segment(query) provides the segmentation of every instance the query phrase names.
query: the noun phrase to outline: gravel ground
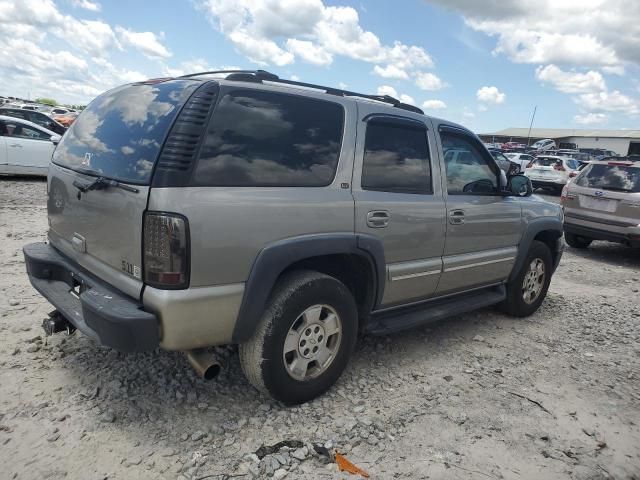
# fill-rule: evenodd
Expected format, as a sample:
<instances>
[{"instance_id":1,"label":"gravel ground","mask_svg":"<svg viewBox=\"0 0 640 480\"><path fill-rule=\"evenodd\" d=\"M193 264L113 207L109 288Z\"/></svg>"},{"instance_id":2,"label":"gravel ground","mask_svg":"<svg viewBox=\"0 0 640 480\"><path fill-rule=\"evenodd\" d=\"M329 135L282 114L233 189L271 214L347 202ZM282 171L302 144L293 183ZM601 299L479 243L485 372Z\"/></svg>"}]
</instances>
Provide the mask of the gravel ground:
<instances>
[{"instance_id":1,"label":"gravel ground","mask_svg":"<svg viewBox=\"0 0 640 480\"><path fill-rule=\"evenodd\" d=\"M123 354L98 346L82 335L45 337L39 325L51 306L32 289L25 274L21 248L27 242L41 241L46 235L45 183L40 180L1 179L0 184L0 293L0 461L2 478L39 479L117 479L316 478L347 478L324 453L336 449L375 478L640 479L640 251L598 241L587 251L567 249L543 307L529 319L513 319L488 309L457 317L443 323L383 338L366 337L360 341L353 360L337 385L326 396L290 409L259 395L243 378L235 350L224 350L227 366L219 378L208 383L197 378L180 353ZM285 442L276 449L259 448Z\"/></svg>"}]
</instances>

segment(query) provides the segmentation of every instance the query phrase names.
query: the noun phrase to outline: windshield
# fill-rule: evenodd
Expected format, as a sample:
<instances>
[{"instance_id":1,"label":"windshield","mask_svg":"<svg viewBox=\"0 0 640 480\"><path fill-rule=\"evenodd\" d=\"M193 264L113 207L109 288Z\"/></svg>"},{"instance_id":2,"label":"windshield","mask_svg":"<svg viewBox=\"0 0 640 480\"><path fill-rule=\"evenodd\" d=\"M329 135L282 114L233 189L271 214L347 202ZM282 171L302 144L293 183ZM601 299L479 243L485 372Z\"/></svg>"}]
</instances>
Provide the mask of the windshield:
<instances>
[{"instance_id":1,"label":"windshield","mask_svg":"<svg viewBox=\"0 0 640 480\"><path fill-rule=\"evenodd\" d=\"M574 170L579 168L580 162L574 159L568 159L567 158L566 163L571 169L575 169Z\"/></svg>"},{"instance_id":2,"label":"windshield","mask_svg":"<svg viewBox=\"0 0 640 480\"><path fill-rule=\"evenodd\" d=\"M166 135L181 107L199 83L187 80L176 80L154 84L138 84L126 85L109 91L96 98L77 118L64 136L54 153L52 162L61 166L130 183L145 184L149 183L152 170Z\"/></svg>"},{"instance_id":3,"label":"windshield","mask_svg":"<svg viewBox=\"0 0 640 480\"><path fill-rule=\"evenodd\" d=\"M583 187L594 188L605 190L625 191L627 192L640 193L640 168L628 166L617 166L602 164L592 164L587 167L582 175L576 180L576 184Z\"/></svg>"}]
</instances>

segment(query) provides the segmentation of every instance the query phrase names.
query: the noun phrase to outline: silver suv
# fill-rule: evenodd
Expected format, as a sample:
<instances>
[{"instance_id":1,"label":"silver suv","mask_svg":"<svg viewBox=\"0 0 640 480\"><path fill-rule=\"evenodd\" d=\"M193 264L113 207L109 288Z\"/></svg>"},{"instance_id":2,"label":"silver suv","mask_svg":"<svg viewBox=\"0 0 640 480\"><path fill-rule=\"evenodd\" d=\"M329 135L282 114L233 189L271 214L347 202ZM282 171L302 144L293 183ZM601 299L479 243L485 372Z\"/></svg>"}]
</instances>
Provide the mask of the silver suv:
<instances>
[{"instance_id":1,"label":"silver suv","mask_svg":"<svg viewBox=\"0 0 640 480\"><path fill-rule=\"evenodd\" d=\"M564 188L560 199L565 211L564 227L566 242L574 248L587 248L593 240L607 240L640 248L640 157L619 157L602 162L598 161L592 162L585 166L578 176Z\"/></svg>"},{"instance_id":2,"label":"silver suv","mask_svg":"<svg viewBox=\"0 0 640 480\"><path fill-rule=\"evenodd\" d=\"M386 334L494 304L516 317L531 314L540 306L562 253L562 212L560 207L531 196L531 182L521 174L507 178L478 138L460 125L423 115L419 109L385 96L374 96L281 79L264 71L205 72L178 78L152 80L119 87L98 97L79 115L54 152L48 178L49 242L24 247L30 282L58 309L43 323L48 333L76 328L103 344L122 351L183 350L203 377L212 377L220 367L205 347L238 344L242 368L252 385L287 403L302 403L326 391L339 377L352 353L358 333Z\"/></svg>"}]
</instances>

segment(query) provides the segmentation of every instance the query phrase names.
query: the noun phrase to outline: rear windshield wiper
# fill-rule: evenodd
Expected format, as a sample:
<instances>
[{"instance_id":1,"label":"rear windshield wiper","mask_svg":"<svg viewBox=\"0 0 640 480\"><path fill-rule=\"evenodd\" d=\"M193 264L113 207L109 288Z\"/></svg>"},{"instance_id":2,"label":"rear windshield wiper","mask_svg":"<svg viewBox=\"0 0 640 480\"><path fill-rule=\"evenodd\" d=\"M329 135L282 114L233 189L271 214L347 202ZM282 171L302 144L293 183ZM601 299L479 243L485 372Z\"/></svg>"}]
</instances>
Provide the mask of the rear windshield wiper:
<instances>
[{"instance_id":1,"label":"rear windshield wiper","mask_svg":"<svg viewBox=\"0 0 640 480\"><path fill-rule=\"evenodd\" d=\"M86 184L82 183L78 180L74 180L73 184L80 192L85 193L92 190L103 190L109 187L113 187L122 189L129 192L138 193L140 189L119 182L115 180L100 176L95 178L93 182Z\"/></svg>"}]
</instances>

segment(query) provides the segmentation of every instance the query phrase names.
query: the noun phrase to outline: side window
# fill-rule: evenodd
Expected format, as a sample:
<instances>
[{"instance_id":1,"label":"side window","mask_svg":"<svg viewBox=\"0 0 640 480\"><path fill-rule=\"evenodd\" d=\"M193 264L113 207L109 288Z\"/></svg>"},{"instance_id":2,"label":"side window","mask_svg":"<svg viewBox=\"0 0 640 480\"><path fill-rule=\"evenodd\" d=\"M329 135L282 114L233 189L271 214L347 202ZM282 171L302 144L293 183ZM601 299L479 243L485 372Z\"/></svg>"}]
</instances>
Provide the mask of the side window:
<instances>
[{"instance_id":1,"label":"side window","mask_svg":"<svg viewBox=\"0 0 640 480\"><path fill-rule=\"evenodd\" d=\"M193 185L223 186L325 186L330 184L334 178L340 152L344 120L344 108L337 103L298 96L264 91L239 89L224 95L220 100L211 119L192 180Z\"/></svg>"},{"instance_id":2,"label":"side window","mask_svg":"<svg viewBox=\"0 0 640 480\"><path fill-rule=\"evenodd\" d=\"M443 149L447 178L447 184L448 194L495 194L498 189L498 181L497 174L488 164L489 159L481 153L475 142L463 134L457 134L444 131L440 135Z\"/></svg>"},{"instance_id":3,"label":"side window","mask_svg":"<svg viewBox=\"0 0 640 480\"><path fill-rule=\"evenodd\" d=\"M372 190L407 193L428 194L433 193L432 187L431 170L426 128L412 122L385 121L384 119L375 119L368 122L366 134L361 183L363 190Z\"/></svg>"},{"instance_id":4,"label":"side window","mask_svg":"<svg viewBox=\"0 0 640 480\"><path fill-rule=\"evenodd\" d=\"M0 136L9 136L9 132L6 124L4 121L0 121Z\"/></svg>"},{"instance_id":5,"label":"side window","mask_svg":"<svg viewBox=\"0 0 640 480\"><path fill-rule=\"evenodd\" d=\"M7 122L6 124L8 135L14 138L21 138L35 140L49 140L50 137L45 133L41 131L20 123L16 122Z\"/></svg>"}]
</instances>

